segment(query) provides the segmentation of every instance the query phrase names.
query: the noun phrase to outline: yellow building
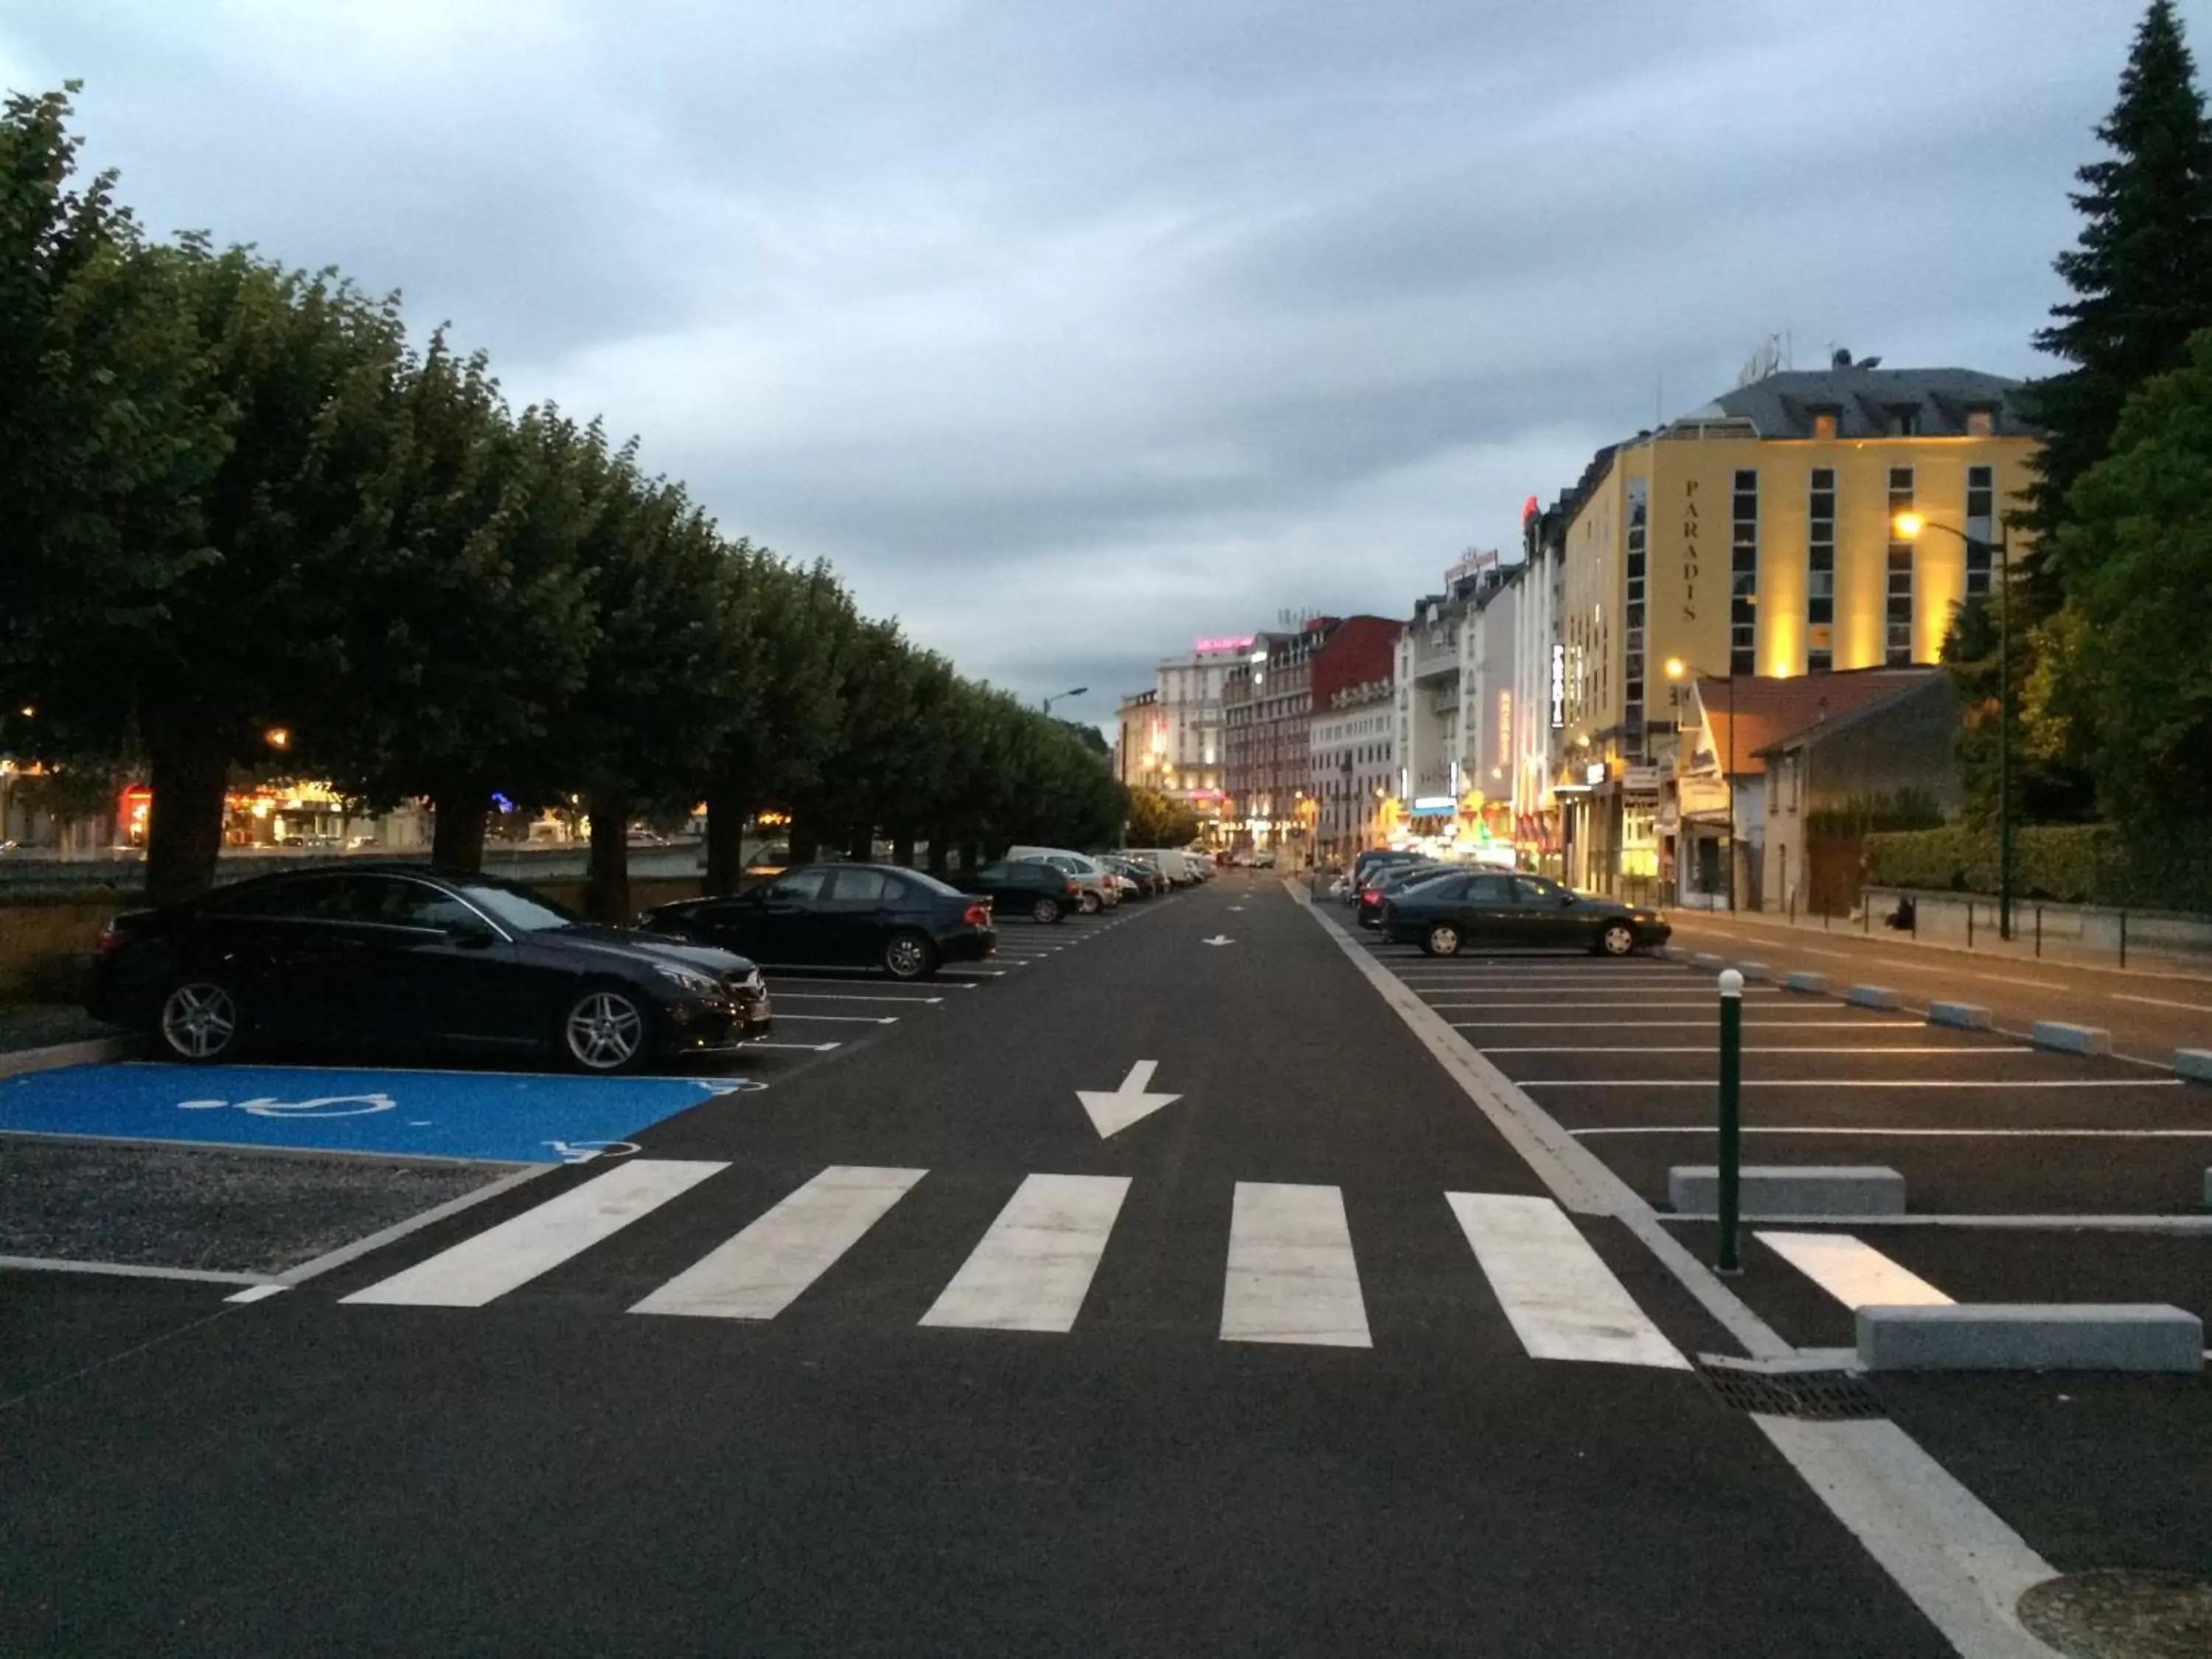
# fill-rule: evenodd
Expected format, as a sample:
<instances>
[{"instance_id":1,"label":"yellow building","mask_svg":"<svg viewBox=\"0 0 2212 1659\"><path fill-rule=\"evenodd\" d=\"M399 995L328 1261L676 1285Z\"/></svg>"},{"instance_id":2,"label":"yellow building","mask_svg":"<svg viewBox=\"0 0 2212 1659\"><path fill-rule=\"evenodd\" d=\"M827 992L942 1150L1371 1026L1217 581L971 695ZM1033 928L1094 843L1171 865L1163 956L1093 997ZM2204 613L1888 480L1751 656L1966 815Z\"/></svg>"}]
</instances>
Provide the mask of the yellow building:
<instances>
[{"instance_id":1,"label":"yellow building","mask_svg":"<svg viewBox=\"0 0 2212 1659\"><path fill-rule=\"evenodd\" d=\"M1651 766L1669 763L1687 687L1665 672L1668 659L1680 658L1693 675L1780 677L1936 662L1956 604L1991 583L1990 556L1947 529L1984 543L1996 539L1999 513L2025 487L2035 441L2020 404L2021 383L1967 369L1883 369L1838 353L1828 369L1771 373L1661 428L1600 453L1570 500L1559 631L1565 676L1560 777L1577 842L1568 879L1606 890L1662 875L1671 849ZM1894 538L1893 516L1908 509L1933 528L1911 543Z\"/></svg>"}]
</instances>

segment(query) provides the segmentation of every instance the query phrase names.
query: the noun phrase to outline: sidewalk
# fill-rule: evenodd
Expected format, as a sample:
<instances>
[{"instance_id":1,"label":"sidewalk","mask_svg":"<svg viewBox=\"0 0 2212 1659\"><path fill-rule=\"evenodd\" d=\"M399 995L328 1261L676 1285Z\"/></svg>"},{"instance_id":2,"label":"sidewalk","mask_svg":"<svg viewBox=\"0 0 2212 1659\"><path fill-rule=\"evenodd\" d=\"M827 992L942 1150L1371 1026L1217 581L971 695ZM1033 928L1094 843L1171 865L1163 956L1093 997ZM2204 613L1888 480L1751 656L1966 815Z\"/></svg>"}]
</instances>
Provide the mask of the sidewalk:
<instances>
[{"instance_id":1,"label":"sidewalk","mask_svg":"<svg viewBox=\"0 0 2212 1659\"><path fill-rule=\"evenodd\" d=\"M2126 967L2120 966L2114 953L2045 942L2039 950L2033 933L2034 904L2028 902L2014 904L2014 939L2008 942L1998 938L1994 902L1985 927L1977 923L1971 948L1961 938L1932 938L1886 927L1881 916L1801 916L1793 921L1784 915L1771 911L1669 910L1669 919L1679 924L1771 927L1781 934L1827 935L1942 953L2088 969L2117 975L2182 980L2212 984L2212 958L2130 948Z\"/></svg>"}]
</instances>

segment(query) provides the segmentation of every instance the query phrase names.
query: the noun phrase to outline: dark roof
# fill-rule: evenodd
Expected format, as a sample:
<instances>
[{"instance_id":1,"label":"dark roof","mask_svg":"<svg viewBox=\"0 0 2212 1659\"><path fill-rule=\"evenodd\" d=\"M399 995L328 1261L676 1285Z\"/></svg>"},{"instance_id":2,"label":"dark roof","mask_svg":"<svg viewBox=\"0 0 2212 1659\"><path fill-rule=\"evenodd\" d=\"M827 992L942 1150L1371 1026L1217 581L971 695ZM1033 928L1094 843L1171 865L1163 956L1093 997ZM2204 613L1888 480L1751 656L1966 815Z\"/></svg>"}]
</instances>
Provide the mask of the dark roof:
<instances>
[{"instance_id":1,"label":"dark roof","mask_svg":"<svg viewBox=\"0 0 2212 1659\"><path fill-rule=\"evenodd\" d=\"M1735 726L1734 757L1737 775L1753 775L1765 772L1765 757L1792 738L1820 724L1893 701L1945 672L1936 668L1917 667L1906 669L1870 669L1784 678L1740 677L1734 684L1733 712L1728 680L1698 678L1695 687L1711 736L1713 757L1724 767L1730 750L1730 726Z\"/></svg>"},{"instance_id":2,"label":"dark roof","mask_svg":"<svg viewBox=\"0 0 2212 1659\"><path fill-rule=\"evenodd\" d=\"M1780 371L1730 392L1682 420L1732 418L1747 419L1762 438L1810 438L1817 412L1835 412L1839 439L1877 438L1886 434L1889 413L1901 407L1914 410L1917 435L1965 436L1969 411L1979 409L1993 411L1996 436L2033 436L2036 431L2025 416L2022 381L1965 368L1887 369L1852 365L1812 371Z\"/></svg>"}]
</instances>

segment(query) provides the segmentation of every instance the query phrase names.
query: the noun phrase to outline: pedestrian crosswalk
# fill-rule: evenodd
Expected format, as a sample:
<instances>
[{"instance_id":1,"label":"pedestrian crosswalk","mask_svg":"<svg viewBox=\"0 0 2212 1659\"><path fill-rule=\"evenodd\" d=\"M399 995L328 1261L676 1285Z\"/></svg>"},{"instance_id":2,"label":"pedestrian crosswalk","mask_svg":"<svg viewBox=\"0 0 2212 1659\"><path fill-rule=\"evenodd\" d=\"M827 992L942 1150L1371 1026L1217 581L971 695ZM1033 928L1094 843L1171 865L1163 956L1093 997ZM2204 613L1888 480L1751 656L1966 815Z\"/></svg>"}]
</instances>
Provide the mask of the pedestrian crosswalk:
<instances>
[{"instance_id":1,"label":"pedestrian crosswalk","mask_svg":"<svg viewBox=\"0 0 2212 1659\"><path fill-rule=\"evenodd\" d=\"M1458 1275L1468 1320L1482 1316L1482 1285L1531 1358L1683 1370L1687 1363L1618 1279L1583 1232L1548 1197L1447 1191L1431 1194L1441 1237L1463 1236L1476 1271ZM697 1259L647 1266L617 1306L631 1314L738 1322L775 1321L829 1276L879 1269L885 1251L869 1243L880 1224L928 1178L923 1169L836 1164L814 1173ZM1020 1180L978 1237L946 1251L945 1276L915 1324L944 1329L1064 1334L1077 1328L1133 1189L1128 1176L1033 1172ZM1358 1247L1342 1190L1334 1185L1237 1182L1218 1237L1221 1277L1218 1339L1224 1342L1364 1350L1375 1346ZM634 1158L341 1298L347 1304L477 1309L514 1294L663 1207L684 1200L729 1166L717 1161ZM631 1256L654 1254L647 1237Z\"/></svg>"}]
</instances>

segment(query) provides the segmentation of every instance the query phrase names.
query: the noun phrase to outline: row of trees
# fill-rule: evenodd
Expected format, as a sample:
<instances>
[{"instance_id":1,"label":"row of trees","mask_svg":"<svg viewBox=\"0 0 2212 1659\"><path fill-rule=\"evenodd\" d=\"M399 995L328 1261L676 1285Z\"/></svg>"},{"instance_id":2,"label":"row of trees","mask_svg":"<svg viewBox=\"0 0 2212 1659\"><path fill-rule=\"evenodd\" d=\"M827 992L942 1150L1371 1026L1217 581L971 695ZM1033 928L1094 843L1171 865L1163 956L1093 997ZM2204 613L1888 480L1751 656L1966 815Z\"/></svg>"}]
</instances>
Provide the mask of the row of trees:
<instances>
[{"instance_id":1,"label":"row of trees","mask_svg":"<svg viewBox=\"0 0 2212 1659\"><path fill-rule=\"evenodd\" d=\"M2045 434L2035 485L2017 522L2036 537L2014 587L2014 811L2033 819L2112 818L2138 850L2182 858L2212 823L2212 134L2191 57L2170 0L2154 0L2138 29L2114 110L2097 131L2110 155L2079 170L2080 241L2056 262L2072 294L2035 342L2069 367L2032 386L2033 414ZM1997 810L1995 748L2000 682L1996 617L1980 602L1961 614L1946 651L1974 713L1961 755L1984 815Z\"/></svg>"},{"instance_id":2,"label":"row of trees","mask_svg":"<svg viewBox=\"0 0 2212 1659\"><path fill-rule=\"evenodd\" d=\"M394 299L368 296L332 270L308 274L193 234L156 242L116 200L112 174L81 183L66 89L9 100L0 117L0 662L1 750L81 766L143 764L154 793L146 866L150 896L172 900L211 881L233 769L269 762L268 731L289 732L288 763L375 807L422 795L434 805L434 860L447 868L476 868L494 790L526 804L583 797L592 820L595 908L625 917L629 819L709 804L709 889L734 883L743 823L771 806L793 814L794 852L927 837L934 854L1019 840L1094 845L1119 835L1125 793L1072 729L960 674L888 622L866 618L832 572L726 536L679 483L644 471L636 449L547 404L511 410L483 356L458 351L442 333L410 343Z\"/></svg>"}]
</instances>

